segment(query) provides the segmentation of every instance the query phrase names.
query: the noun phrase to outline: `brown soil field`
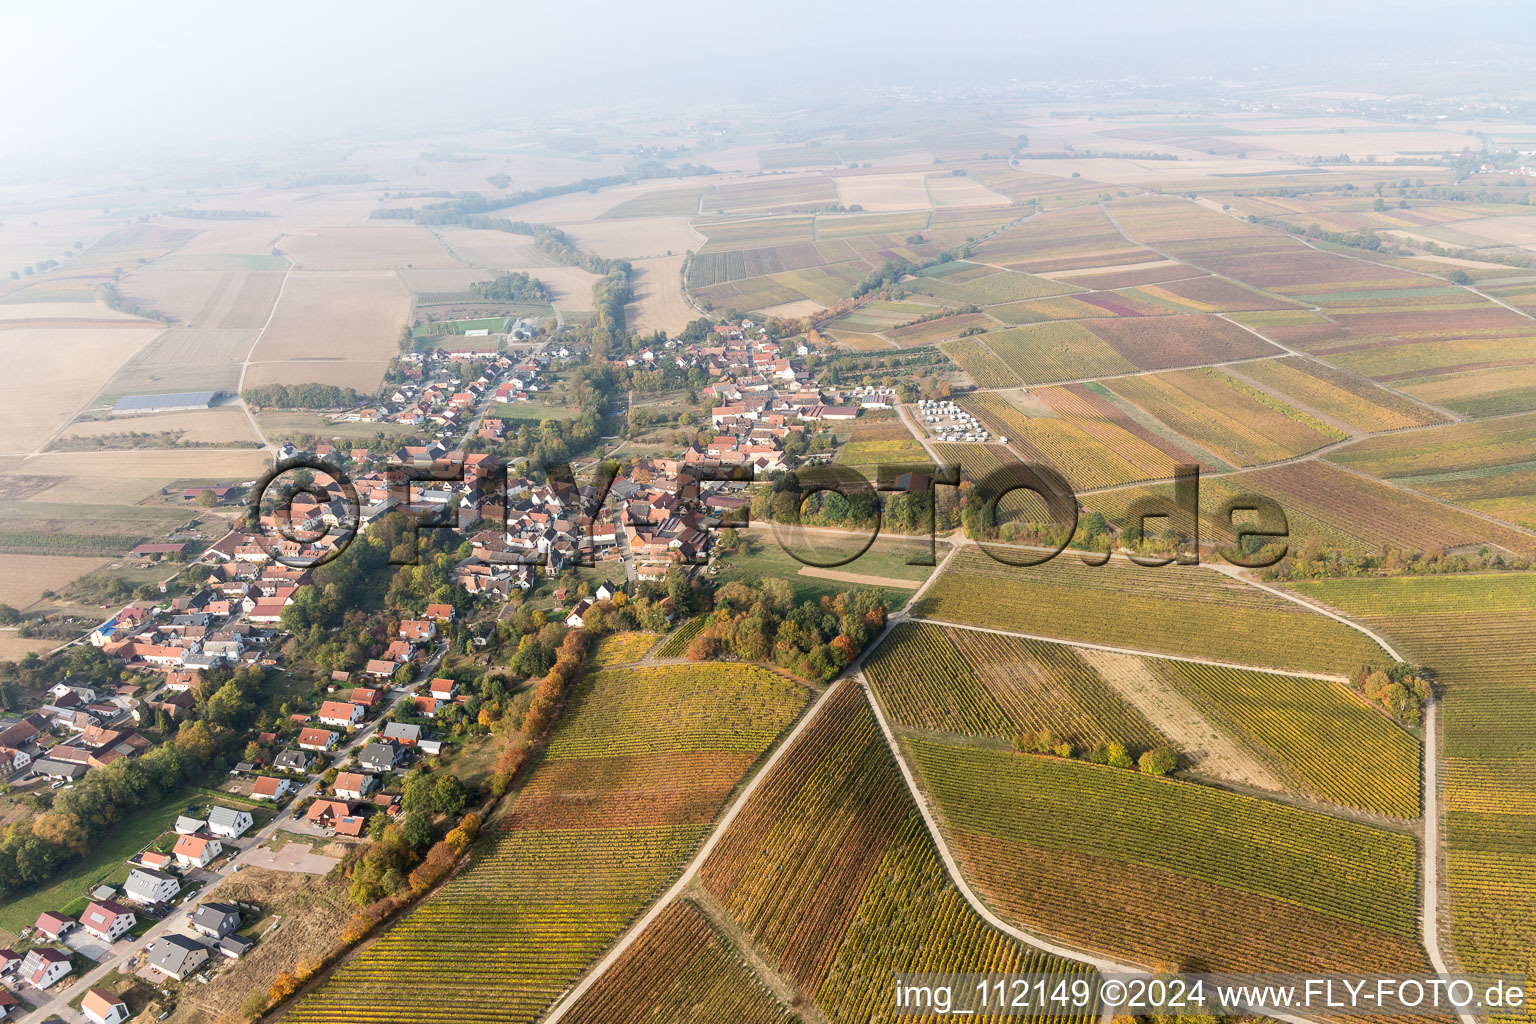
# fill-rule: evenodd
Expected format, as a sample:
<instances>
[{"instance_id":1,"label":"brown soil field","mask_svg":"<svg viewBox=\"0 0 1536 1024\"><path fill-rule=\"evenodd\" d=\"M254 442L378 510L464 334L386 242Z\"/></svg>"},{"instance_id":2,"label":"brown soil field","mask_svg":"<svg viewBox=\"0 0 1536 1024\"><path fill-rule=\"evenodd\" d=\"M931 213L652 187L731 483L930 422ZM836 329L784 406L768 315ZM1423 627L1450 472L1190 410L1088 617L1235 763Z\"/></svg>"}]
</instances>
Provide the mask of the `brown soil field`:
<instances>
[{"instance_id":1,"label":"brown soil field","mask_svg":"<svg viewBox=\"0 0 1536 1024\"><path fill-rule=\"evenodd\" d=\"M396 274L384 271L313 272L292 272L274 317L252 355L253 364L247 377L246 385L276 381L302 383L311 381L349 385L364 389L375 387L396 350L396 341L410 311L409 294ZM294 376L294 363L313 363L321 376L305 373ZM347 366L326 367L326 363L347 362Z\"/></svg>"},{"instance_id":2,"label":"brown soil field","mask_svg":"<svg viewBox=\"0 0 1536 1024\"><path fill-rule=\"evenodd\" d=\"M987 188L979 182L969 177L946 174L938 174L927 177L927 191L933 206L979 206L1008 205L1011 200Z\"/></svg>"},{"instance_id":3,"label":"brown soil field","mask_svg":"<svg viewBox=\"0 0 1536 1024\"><path fill-rule=\"evenodd\" d=\"M655 217L630 219L604 219L583 223L563 225L564 229L582 248L608 258L644 259L668 254L681 255L687 251L699 249L706 241L704 236L690 227L687 218Z\"/></svg>"},{"instance_id":4,"label":"brown soil field","mask_svg":"<svg viewBox=\"0 0 1536 1024\"><path fill-rule=\"evenodd\" d=\"M634 263L634 301L626 308L628 325L634 331L665 330L674 335L701 314L688 305L683 295L680 275L684 256L678 255Z\"/></svg>"},{"instance_id":5,"label":"brown soil field","mask_svg":"<svg viewBox=\"0 0 1536 1024\"><path fill-rule=\"evenodd\" d=\"M916 590L922 585L921 581L896 579L811 566L807 565L798 570L798 575L849 583L863 586L886 587L900 589Z\"/></svg>"},{"instance_id":6,"label":"brown soil field","mask_svg":"<svg viewBox=\"0 0 1536 1024\"><path fill-rule=\"evenodd\" d=\"M455 267L460 265L427 229L411 223L382 221L361 226L325 227L291 233L284 237L278 247L302 270L364 270L412 267Z\"/></svg>"},{"instance_id":7,"label":"brown soil field","mask_svg":"<svg viewBox=\"0 0 1536 1024\"><path fill-rule=\"evenodd\" d=\"M599 280L598 276L578 267L557 266L531 269L526 271L548 286L553 294L553 300L564 310L584 311L593 309L592 287Z\"/></svg>"},{"instance_id":8,"label":"brown soil field","mask_svg":"<svg viewBox=\"0 0 1536 1024\"><path fill-rule=\"evenodd\" d=\"M924 171L914 171L885 174L862 174L842 175L835 178L838 195L838 202L846 206L861 205L866 212L876 212L927 209L931 207Z\"/></svg>"},{"instance_id":9,"label":"brown soil field","mask_svg":"<svg viewBox=\"0 0 1536 1024\"><path fill-rule=\"evenodd\" d=\"M24 463L25 474L58 477L61 485L32 495L33 501L58 501L58 488L74 480L96 489L98 496L91 500L120 504L126 496L115 492L116 482L126 480L155 480L159 481L227 479L237 483L257 477L269 464L268 456L258 449L236 450L145 450L128 452L44 453Z\"/></svg>"},{"instance_id":10,"label":"brown soil field","mask_svg":"<svg viewBox=\"0 0 1536 1024\"><path fill-rule=\"evenodd\" d=\"M0 602L22 610L39 599L45 590L58 590L68 583L106 564L109 558L14 554L0 553Z\"/></svg>"},{"instance_id":11,"label":"brown soil field","mask_svg":"<svg viewBox=\"0 0 1536 1024\"><path fill-rule=\"evenodd\" d=\"M398 271L401 280L409 290L418 295L428 293L467 292L473 283L491 280L494 275L488 270L476 269L407 269Z\"/></svg>"},{"instance_id":12,"label":"brown soil field","mask_svg":"<svg viewBox=\"0 0 1536 1024\"><path fill-rule=\"evenodd\" d=\"M11 302L0 304L0 330L16 325L34 326L52 321L89 321L94 322L107 321L132 325L146 322L130 314L113 310L97 302Z\"/></svg>"},{"instance_id":13,"label":"brown soil field","mask_svg":"<svg viewBox=\"0 0 1536 1024\"><path fill-rule=\"evenodd\" d=\"M811 299L803 299L763 308L760 312L765 316L791 320L795 320L818 313L827 308L822 304Z\"/></svg>"},{"instance_id":14,"label":"brown soil field","mask_svg":"<svg viewBox=\"0 0 1536 1024\"><path fill-rule=\"evenodd\" d=\"M152 327L86 328L24 328L0 331L0 358L6 365L25 368L26 372L8 374L0 383L0 451L15 453L34 450L60 427L69 421L101 388L122 365L164 331L158 324Z\"/></svg>"},{"instance_id":15,"label":"brown soil field","mask_svg":"<svg viewBox=\"0 0 1536 1024\"><path fill-rule=\"evenodd\" d=\"M165 431L183 431L182 442L258 441L244 412L238 406L225 406L203 411L152 414L139 416L125 416L73 423L60 434L60 438L103 437L128 433L159 433Z\"/></svg>"},{"instance_id":16,"label":"brown soil field","mask_svg":"<svg viewBox=\"0 0 1536 1024\"><path fill-rule=\"evenodd\" d=\"M243 381L246 388L275 383L293 384L312 383L349 387L364 393L372 392L378 387L388 366L388 360L302 359L251 363Z\"/></svg>"},{"instance_id":17,"label":"brown soil field","mask_svg":"<svg viewBox=\"0 0 1536 1024\"><path fill-rule=\"evenodd\" d=\"M58 640L42 638L27 639L19 637L16 631L8 629L0 629L0 661L18 661L30 653L44 654L60 644Z\"/></svg>"},{"instance_id":18,"label":"brown soil field","mask_svg":"<svg viewBox=\"0 0 1536 1024\"><path fill-rule=\"evenodd\" d=\"M554 262L533 247L533 237L500 231L445 227L437 230L445 245L462 260L473 265L501 270L553 266Z\"/></svg>"},{"instance_id":19,"label":"brown soil field","mask_svg":"<svg viewBox=\"0 0 1536 1024\"><path fill-rule=\"evenodd\" d=\"M169 271L147 270L128 275L121 288L125 295L149 308L161 311L176 318L179 326L190 328L223 329L259 328L265 323L282 286L283 273L276 271L249 272L235 271Z\"/></svg>"}]
</instances>

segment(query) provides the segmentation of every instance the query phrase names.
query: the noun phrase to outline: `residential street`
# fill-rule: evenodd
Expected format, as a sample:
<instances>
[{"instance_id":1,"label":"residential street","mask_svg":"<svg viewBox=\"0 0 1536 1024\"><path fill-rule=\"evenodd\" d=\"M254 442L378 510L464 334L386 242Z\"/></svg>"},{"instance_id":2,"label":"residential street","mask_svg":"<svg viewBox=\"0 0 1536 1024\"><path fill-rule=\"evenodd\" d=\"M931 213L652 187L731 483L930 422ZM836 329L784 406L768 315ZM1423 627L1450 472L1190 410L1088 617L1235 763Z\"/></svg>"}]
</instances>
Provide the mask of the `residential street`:
<instances>
[{"instance_id":1,"label":"residential street","mask_svg":"<svg viewBox=\"0 0 1536 1024\"><path fill-rule=\"evenodd\" d=\"M123 939L114 944L108 957L83 976L72 975L44 993L24 988L22 998L41 996L45 998L33 1011L18 1019L24 1024L39 1024L51 1015L57 1015L70 1022L86 1022L82 1014L68 1005L110 973L121 968L156 939L166 934L191 932L185 925L196 908L214 887L247 863L248 851L255 849L293 820L290 808L308 796L316 795L321 783L317 774L297 790L287 806L267 825L234 841L224 841L225 847L238 849L214 869L188 873L185 877L206 882L193 899L187 900L137 939ZM391 690L378 715L359 728L333 751L332 763L340 763L366 743L395 704L409 696L419 684L429 679L447 652L447 643L439 639L411 688Z\"/></svg>"}]
</instances>

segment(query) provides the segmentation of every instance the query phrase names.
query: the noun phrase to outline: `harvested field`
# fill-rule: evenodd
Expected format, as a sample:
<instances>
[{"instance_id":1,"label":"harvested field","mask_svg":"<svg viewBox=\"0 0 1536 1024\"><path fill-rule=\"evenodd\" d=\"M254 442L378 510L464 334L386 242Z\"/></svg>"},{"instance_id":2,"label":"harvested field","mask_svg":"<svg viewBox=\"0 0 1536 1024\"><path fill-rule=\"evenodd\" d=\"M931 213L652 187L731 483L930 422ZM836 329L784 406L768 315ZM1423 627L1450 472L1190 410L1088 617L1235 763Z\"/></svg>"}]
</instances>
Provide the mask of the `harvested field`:
<instances>
[{"instance_id":1,"label":"harvested field","mask_svg":"<svg viewBox=\"0 0 1536 1024\"><path fill-rule=\"evenodd\" d=\"M712 185L695 183L686 187L658 189L638 195L611 208L601 215L605 218L691 217L700 212L700 199L716 187Z\"/></svg>"},{"instance_id":2,"label":"harvested field","mask_svg":"<svg viewBox=\"0 0 1536 1024\"><path fill-rule=\"evenodd\" d=\"M187 328L172 328L164 332L125 364L106 384L94 402L96 407L108 407L122 395L166 393L191 390L215 390L234 391L239 384L240 366L259 333L256 329L216 331Z\"/></svg>"},{"instance_id":3,"label":"harvested field","mask_svg":"<svg viewBox=\"0 0 1536 1024\"><path fill-rule=\"evenodd\" d=\"M413 267L457 267L461 265L426 228L408 222L381 220L358 226L331 226L309 230L296 230L284 236L278 247L295 262L296 269L310 271L377 270Z\"/></svg>"},{"instance_id":4,"label":"harvested field","mask_svg":"<svg viewBox=\"0 0 1536 1024\"><path fill-rule=\"evenodd\" d=\"M407 269L398 271L401 280L420 300L439 294L469 293L471 284L491 280L494 275L490 270L467 268L463 269Z\"/></svg>"},{"instance_id":5,"label":"harvested field","mask_svg":"<svg viewBox=\"0 0 1536 1024\"><path fill-rule=\"evenodd\" d=\"M1006 206L1012 202L1009 198L994 192L969 176L949 174L929 174L927 178L927 192L933 207L971 207Z\"/></svg>"},{"instance_id":6,"label":"harvested field","mask_svg":"<svg viewBox=\"0 0 1536 1024\"><path fill-rule=\"evenodd\" d=\"M39 599L44 591L56 591L78 578L108 563L105 558L20 554L0 554L0 603L19 609L24 609Z\"/></svg>"},{"instance_id":7,"label":"harvested field","mask_svg":"<svg viewBox=\"0 0 1536 1024\"><path fill-rule=\"evenodd\" d=\"M95 301L93 297L85 302L14 302L0 303L0 330L48 325L53 322L64 321L60 326L101 326L104 322L123 327L143 326L147 322L130 314L117 311Z\"/></svg>"},{"instance_id":8,"label":"harvested field","mask_svg":"<svg viewBox=\"0 0 1536 1024\"><path fill-rule=\"evenodd\" d=\"M535 248L533 237L507 232L456 227L435 228L444 245L466 263L491 268L498 271L553 266L558 265Z\"/></svg>"},{"instance_id":9,"label":"harvested field","mask_svg":"<svg viewBox=\"0 0 1536 1024\"><path fill-rule=\"evenodd\" d=\"M637 332L663 330L675 335L701 314L689 305L682 291L681 272L684 257L680 255L636 262L632 284L634 299L625 310L629 328Z\"/></svg>"},{"instance_id":10,"label":"harvested field","mask_svg":"<svg viewBox=\"0 0 1536 1024\"><path fill-rule=\"evenodd\" d=\"M22 453L36 449L86 405L116 371L164 330L159 325L140 326L144 321L129 321L127 327L65 328L33 327L0 330L0 360L13 367L26 367L26 373L10 373L0 385L0 451Z\"/></svg>"},{"instance_id":11,"label":"harvested field","mask_svg":"<svg viewBox=\"0 0 1536 1024\"><path fill-rule=\"evenodd\" d=\"M0 629L0 661L21 661L27 654L35 653L41 656L59 645L59 641L46 638L23 638L13 629Z\"/></svg>"},{"instance_id":12,"label":"harvested field","mask_svg":"<svg viewBox=\"0 0 1536 1024\"><path fill-rule=\"evenodd\" d=\"M877 212L930 209L930 202L925 171L884 174L858 174L840 175L835 178L838 202L845 206L860 205L865 211Z\"/></svg>"},{"instance_id":13,"label":"harvested field","mask_svg":"<svg viewBox=\"0 0 1536 1024\"><path fill-rule=\"evenodd\" d=\"M277 381L290 383L321 382L372 390L376 387L388 363L396 352L396 341L409 313L409 294L395 273L387 271L296 272L291 273L277 311L251 358L253 363L245 382L247 386Z\"/></svg>"},{"instance_id":14,"label":"harvested field","mask_svg":"<svg viewBox=\"0 0 1536 1024\"><path fill-rule=\"evenodd\" d=\"M586 223L562 225L563 229L584 249L603 257L635 260L662 256L681 255L690 250L697 250L706 242L705 236L691 228L686 218L653 217L641 219L602 219Z\"/></svg>"},{"instance_id":15,"label":"harvested field","mask_svg":"<svg viewBox=\"0 0 1536 1024\"><path fill-rule=\"evenodd\" d=\"M553 296L553 300L562 310L585 311L593 309L592 286L600 279L597 275L578 267L561 266L540 268L528 272L548 286Z\"/></svg>"},{"instance_id":16,"label":"harvested field","mask_svg":"<svg viewBox=\"0 0 1536 1024\"><path fill-rule=\"evenodd\" d=\"M220 330L258 328L265 323L281 289L284 273L277 271L250 272L234 271L166 271L151 269L128 274L122 285L123 293L148 308L158 310L175 318L178 327Z\"/></svg>"},{"instance_id":17,"label":"harvested field","mask_svg":"<svg viewBox=\"0 0 1536 1024\"><path fill-rule=\"evenodd\" d=\"M78 421L69 425L59 434L59 440L74 438L109 438L130 433L157 434L164 432L177 432L181 443L211 443L258 440L244 412L238 406L224 406L205 410L116 417L104 420ZM131 445L114 445L108 440L107 447L131 447Z\"/></svg>"},{"instance_id":18,"label":"harvested field","mask_svg":"<svg viewBox=\"0 0 1536 1024\"><path fill-rule=\"evenodd\" d=\"M738 213L762 211L810 211L824 208L837 202L837 189L831 180L820 173L755 178L715 187L703 198L702 207L704 213ZM828 154L828 162L838 163L836 156Z\"/></svg>"}]
</instances>

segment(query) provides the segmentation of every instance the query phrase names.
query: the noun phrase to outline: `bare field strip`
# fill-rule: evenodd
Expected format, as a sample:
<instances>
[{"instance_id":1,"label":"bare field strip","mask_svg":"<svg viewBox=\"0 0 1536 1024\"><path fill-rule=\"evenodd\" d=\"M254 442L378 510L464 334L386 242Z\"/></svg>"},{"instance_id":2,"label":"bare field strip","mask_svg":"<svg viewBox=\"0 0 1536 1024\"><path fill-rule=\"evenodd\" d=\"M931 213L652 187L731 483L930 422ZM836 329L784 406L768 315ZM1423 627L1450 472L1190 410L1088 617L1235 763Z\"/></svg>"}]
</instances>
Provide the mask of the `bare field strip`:
<instances>
[{"instance_id":1,"label":"bare field strip","mask_svg":"<svg viewBox=\"0 0 1536 1024\"><path fill-rule=\"evenodd\" d=\"M169 431L180 432L180 441L193 443L254 442L258 440L242 410L232 405L205 410L116 417L105 420L73 422L59 435L60 439L75 438L102 438L131 433L156 434Z\"/></svg>"},{"instance_id":2,"label":"bare field strip","mask_svg":"<svg viewBox=\"0 0 1536 1024\"><path fill-rule=\"evenodd\" d=\"M87 302L17 302L0 304L0 328L5 328L12 324L22 324L29 326L54 320L73 321L111 321L129 324L145 324L143 320L130 314L113 310L94 300Z\"/></svg>"},{"instance_id":3,"label":"bare field strip","mask_svg":"<svg viewBox=\"0 0 1536 1024\"><path fill-rule=\"evenodd\" d=\"M884 587L897 589L916 590L922 586L922 581L896 579L804 565L798 570L798 575L872 587Z\"/></svg>"},{"instance_id":4,"label":"bare field strip","mask_svg":"<svg viewBox=\"0 0 1536 1024\"><path fill-rule=\"evenodd\" d=\"M401 280L413 294L468 292L474 283L492 280L492 272L476 268L457 269L406 269L397 271Z\"/></svg>"},{"instance_id":5,"label":"bare field strip","mask_svg":"<svg viewBox=\"0 0 1536 1024\"><path fill-rule=\"evenodd\" d=\"M436 229L444 243L463 260L470 264L502 270L554 266L555 262L536 250L533 237L501 231L450 227Z\"/></svg>"},{"instance_id":6,"label":"bare field strip","mask_svg":"<svg viewBox=\"0 0 1536 1024\"><path fill-rule=\"evenodd\" d=\"M1287 788L1230 738L1212 725L1182 696L1150 670L1145 660L1138 656L1081 647L1077 652L1158 730L1176 743L1198 771L1226 780L1281 793Z\"/></svg>"},{"instance_id":7,"label":"bare field strip","mask_svg":"<svg viewBox=\"0 0 1536 1024\"><path fill-rule=\"evenodd\" d=\"M98 557L81 557L0 553L0 603L23 609L41 598L44 591L57 591L74 580L106 564L109 559Z\"/></svg>"},{"instance_id":8,"label":"bare field strip","mask_svg":"<svg viewBox=\"0 0 1536 1024\"><path fill-rule=\"evenodd\" d=\"M15 630L0 630L0 661L19 661L30 653L44 654L59 645L61 641L45 638L21 638Z\"/></svg>"},{"instance_id":9,"label":"bare field strip","mask_svg":"<svg viewBox=\"0 0 1536 1024\"><path fill-rule=\"evenodd\" d=\"M164 330L157 325L153 327L85 328L28 328L0 331L0 361L27 371L7 374L0 386L0 451L23 452L33 450L76 415L118 369Z\"/></svg>"},{"instance_id":10,"label":"bare field strip","mask_svg":"<svg viewBox=\"0 0 1536 1024\"><path fill-rule=\"evenodd\" d=\"M107 407L124 395L166 393L181 391L234 391L239 384L240 364L259 332L253 330L214 331L173 327L163 333L113 375L95 399L95 407Z\"/></svg>"},{"instance_id":11,"label":"bare field strip","mask_svg":"<svg viewBox=\"0 0 1536 1024\"><path fill-rule=\"evenodd\" d=\"M841 175L834 178L837 187L838 201L845 206L861 205L865 211L880 212L927 209L931 207L924 171L883 174L857 174Z\"/></svg>"},{"instance_id":12,"label":"bare field strip","mask_svg":"<svg viewBox=\"0 0 1536 1024\"><path fill-rule=\"evenodd\" d=\"M548 286L555 302L562 310L575 311L587 311L593 309L592 289L600 277L579 267L558 266L529 269L525 271Z\"/></svg>"},{"instance_id":13,"label":"bare field strip","mask_svg":"<svg viewBox=\"0 0 1536 1024\"><path fill-rule=\"evenodd\" d=\"M175 318L179 326L190 328L225 329L258 328L267 320L282 284L283 273L276 271L249 272L237 271L167 271L150 269L129 274L123 283L123 294L145 306L165 313Z\"/></svg>"},{"instance_id":14,"label":"bare field strip","mask_svg":"<svg viewBox=\"0 0 1536 1024\"><path fill-rule=\"evenodd\" d=\"M388 360L311 359L307 360L284 360L265 362L253 362L249 367L243 384L246 388L275 383L293 384L312 383L349 387L362 392L371 392L378 388L389 365Z\"/></svg>"},{"instance_id":15,"label":"bare field strip","mask_svg":"<svg viewBox=\"0 0 1536 1024\"><path fill-rule=\"evenodd\" d=\"M359 226L330 226L291 232L282 239L279 248L293 260L297 269L310 271L396 269L411 267L453 268L461 265L426 228L406 222L378 221Z\"/></svg>"},{"instance_id":16,"label":"bare field strip","mask_svg":"<svg viewBox=\"0 0 1536 1024\"><path fill-rule=\"evenodd\" d=\"M291 272L276 313L251 358L255 362L320 359L388 362L397 352L396 341L409 313L410 296L396 274L388 271L297 272Z\"/></svg>"},{"instance_id":17,"label":"bare field strip","mask_svg":"<svg viewBox=\"0 0 1536 1024\"><path fill-rule=\"evenodd\" d=\"M1012 200L989 189L979 182L965 175L942 174L930 174L926 181L927 192L934 207L955 207L1008 206Z\"/></svg>"},{"instance_id":18,"label":"bare field strip","mask_svg":"<svg viewBox=\"0 0 1536 1024\"><path fill-rule=\"evenodd\" d=\"M200 449L188 450L148 449L144 450L72 453L66 452L44 453L24 463L23 472L28 476L56 478L57 483L28 496L28 502L79 501L106 504L134 504L146 495L131 493L127 484L153 483L150 492L175 480L220 480L235 484L258 476L270 463L265 453L258 449Z\"/></svg>"},{"instance_id":19,"label":"bare field strip","mask_svg":"<svg viewBox=\"0 0 1536 1024\"><path fill-rule=\"evenodd\" d=\"M626 308L629 329L636 332L664 330L674 335L701 315L688 304L682 292L681 269L684 257L679 255L634 263L633 291L636 298Z\"/></svg>"},{"instance_id":20,"label":"bare field strip","mask_svg":"<svg viewBox=\"0 0 1536 1024\"><path fill-rule=\"evenodd\" d=\"M812 299L802 299L762 308L760 311L764 316L788 320L796 320L819 313L828 307Z\"/></svg>"},{"instance_id":21,"label":"bare field strip","mask_svg":"<svg viewBox=\"0 0 1536 1024\"><path fill-rule=\"evenodd\" d=\"M581 248L606 258L622 258L634 260L671 255L682 255L688 251L700 249L706 242L705 236L690 227L687 218L653 217L629 219L604 219L561 226Z\"/></svg>"}]
</instances>

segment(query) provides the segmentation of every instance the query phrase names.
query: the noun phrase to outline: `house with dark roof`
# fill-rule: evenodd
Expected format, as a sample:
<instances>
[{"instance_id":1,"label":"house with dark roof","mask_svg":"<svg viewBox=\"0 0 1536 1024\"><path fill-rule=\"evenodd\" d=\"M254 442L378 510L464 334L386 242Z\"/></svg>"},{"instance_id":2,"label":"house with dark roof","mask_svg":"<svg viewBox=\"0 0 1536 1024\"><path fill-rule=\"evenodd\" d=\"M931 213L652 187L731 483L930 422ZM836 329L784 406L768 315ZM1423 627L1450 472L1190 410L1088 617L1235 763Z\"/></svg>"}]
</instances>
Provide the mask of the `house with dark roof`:
<instances>
[{"instance_id":1,"label":"house with dark roof","mask_svg":"<svg viewBox=\"0 0 1536 1024\"><path fill-rule=\"evenodd\" d=\"M163 976L183 980L204 963L208 958L209 952L207 947L185 936L173 934L157 939L147 950L148 965Z\"/></svg>"},{"instance_id":2,"label":"house with dark roof","mask_svg":"<svg viewBox=\"0 0 1536 1024\"><path fill-rule=\"evenodd\" d=\"M214 902L207 902L200 905L190 918L190 923L196 932L215 939L221 939L237 929L241 924L242 916L238 908L229 904Z\"/></svg>"},{"instance_id":3,"label":"house with dark roof","mask_svg":"<svg viewBox=\"0 0 1536 1024\"><path fill-rule=\"evenodd\" d=\"M180 882L175 876L146 868L136 868L131 870L124 886L125 895L135 902L148 905L173 900L180 890Z\"/></svg>"},{"instance_id":4,"label":"house with dark roof","mask_svg":"<svg viewBox=\"0 0 1536 1024\"><path fill-rule=\"evenodd\" d=\"M404 751L398 744L374 741L366 745L359 759L362 767L374 772L390 772L403 759Z\"/></svg>"}]
</instances>

